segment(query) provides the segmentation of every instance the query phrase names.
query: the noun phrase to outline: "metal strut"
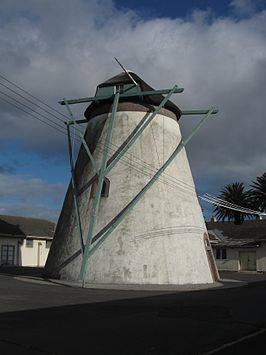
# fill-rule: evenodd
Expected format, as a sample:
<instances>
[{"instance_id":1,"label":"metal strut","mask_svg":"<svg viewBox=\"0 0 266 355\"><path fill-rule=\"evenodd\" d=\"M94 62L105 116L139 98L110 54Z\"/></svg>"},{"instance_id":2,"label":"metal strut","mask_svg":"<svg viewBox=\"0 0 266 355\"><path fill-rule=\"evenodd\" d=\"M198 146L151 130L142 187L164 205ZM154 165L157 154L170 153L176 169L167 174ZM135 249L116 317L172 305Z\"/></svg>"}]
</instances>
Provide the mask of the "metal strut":
<instances>
[{"instance_id":1,"label":"metal strut","mask_svg":"<svg viewBox=\"0 0 266 355\"><path fill-rule=\"evenodd\" d=\"M80 272L80 279L84 280L85 271L87 264L88 256L91 244L94 228L97 218L98 210L104 179L107 173L106 168L107 163L110 144L112 140L112 136L115 120L118 104L120 94L118 90L115 95L111 116L108 127L102 160L101 166L97 183L97 186L92 208L90 219L88 232L84 252Z\"/></svg>"},{"instance_id":2,"label":"metal strut","mask_svg":"<svg viewBox=\"0 0 266 355\"><path fill-rule=\"evenodd\" d=\"M82 255L84 251L84 244L83 240L81 223L80 214L77 197L77 192L75 180L74 166L73 159L72 148L69 123L67 123L67 132L68 140L69 160L71 172L71 180L73 192L73 197L76 214L76 217L78 225L79 234L81 249ZM64 99L66 105L70 115L73 119L73 115L68 105L66 100Z\"/></svg>"}]
</instances>

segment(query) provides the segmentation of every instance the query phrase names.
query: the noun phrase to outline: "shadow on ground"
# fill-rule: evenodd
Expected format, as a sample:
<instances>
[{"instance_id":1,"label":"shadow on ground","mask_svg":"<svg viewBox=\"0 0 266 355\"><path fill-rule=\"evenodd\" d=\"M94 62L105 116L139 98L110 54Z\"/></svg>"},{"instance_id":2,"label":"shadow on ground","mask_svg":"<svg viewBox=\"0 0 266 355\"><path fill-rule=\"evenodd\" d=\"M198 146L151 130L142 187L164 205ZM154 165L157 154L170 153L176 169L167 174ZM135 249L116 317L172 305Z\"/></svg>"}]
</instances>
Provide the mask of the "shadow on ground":
<instances>
[{"instance_id":1,"label":"shadow on ground","mask_svg":"<svg viewBox=\"0 0 266 355\"><path fill-rule=\"evenodd\" d=\"M30 284L15 279L11 276L5 275L0 278L2 285L0 296L0 303L7 302L11 311L7 312L2 308L0 315L0 354L23 355L52 354L60 355L77 354L116 355L201 354L210 354L212 349L217 349L216 354L263 353L256 345L255 338L226 348L218 352L218 347L264 329L266 325L266 281L256 282L242 287L204 290L189 292L171 292L163 293L132 291L95 290ZM265 338L264 332L257 337L257 345L262 344ZM23 304L30 308L32 304L35 309L15 310Z\"/></svg>"}]
</instances>

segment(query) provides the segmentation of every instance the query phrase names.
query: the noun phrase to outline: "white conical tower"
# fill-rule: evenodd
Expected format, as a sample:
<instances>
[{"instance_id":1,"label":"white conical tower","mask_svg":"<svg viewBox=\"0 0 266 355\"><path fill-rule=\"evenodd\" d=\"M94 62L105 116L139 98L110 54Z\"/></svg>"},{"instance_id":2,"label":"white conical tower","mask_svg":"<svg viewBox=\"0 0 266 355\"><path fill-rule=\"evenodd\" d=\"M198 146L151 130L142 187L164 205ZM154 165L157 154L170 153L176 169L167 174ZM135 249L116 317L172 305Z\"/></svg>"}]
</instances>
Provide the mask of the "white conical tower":
<instances>
[{"instance_id":1,"label":"white conical tower","mask_svg":"<svg viewBox=\"0 0 266 355\"><path fill-rule=\"evenodd\" d=\"M157 109L164 97L160 94L140 96L140 93L154 90L135 74L131 73L138 86L133 85L127 74L123 73L98 86L96 94L100 98L86 109L85 116L88 121L85 137L87 148L93 156L92 163L89 159L85 147L81 146L74 172L75 188L70 184L67 192L45 269L46 276L68 280L78 280L82 278L86 283L105 284L136 284L173 285L213 283L217 277L215 266L209 244L205 224L198 201L190 168L184 147L146 192L142 190L164 164L181 142L181 135L178 121L182 113L172 102L167 101L163 108ZM95 219L92 211L97 193L97 184L100 174L95 175L95 171L101 167L109 135L111 142L107 165L115 164L105 175ZM116 109L113 104L114 93L120 90L120 98ZM156 109L154 117L140 134L139 130ZM137 194L138 200L131 209L127 207ZM80 230L86 253L81 253ZM119 153L126 146L127 152L121 157ZM134 144L128 145L135 131ZM103 99L108 94L111 99ZM86 246L88 232L90 236ZM112 128L110 123L114 119Z\"/></svg>"}]
</instances>

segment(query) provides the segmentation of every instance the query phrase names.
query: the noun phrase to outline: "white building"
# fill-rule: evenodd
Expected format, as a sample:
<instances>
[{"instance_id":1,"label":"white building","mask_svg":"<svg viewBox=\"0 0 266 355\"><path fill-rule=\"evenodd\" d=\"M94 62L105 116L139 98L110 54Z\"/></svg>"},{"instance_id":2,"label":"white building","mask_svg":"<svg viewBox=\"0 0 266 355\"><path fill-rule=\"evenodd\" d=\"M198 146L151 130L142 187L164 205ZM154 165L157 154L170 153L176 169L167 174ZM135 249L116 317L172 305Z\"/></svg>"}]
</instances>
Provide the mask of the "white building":
<instances>
[{"instance_id":1,"label":"white building","mask_svg":"<svg viewBox=\"0 0 266 355\"><path fill-rule=\"evenodd\" d=\"M207 222L207 227L209 236L216 260L218 270L223 271L251 271L266 272L266 220L256 220L252 221L245 221L240 225L235 225L232 221L231 223L225 222Z\"/></svg>"},{"instance_id":2,"label":"white building","mask_svg":"<svg viewBox=\"0 0 266 355\"><path fill-rule=\"evenodd\" d=\"M208 243L208 235L197 196L185 149L181 150L165 171L141 197L131 210L127 208L129 202L134 200L137 194L141 193L152 177L177 148L182 139L178 121L182 112L173 102L167 101L163 108L159 109L152 120L129 148L126 153L107 173L103 187L92 243L93 246L110 231L108 237L89 258L86 267L85 282L107 284L147 284L172 285L213 283L218 277L212 258L212 253ZM118 90L125 95L118 104L112 135L111 148L108 157L111 163L132 138L133 133L139 129L160 104L164 98L161 94L133 96L137 91L155 91L135 74L131 74L139 85L135 88L127 74L123 73L108 80L97 87L96 96L112 94ZM73 196L73 190L70 184L56 229L54 241L45 268L45 273L49 277L73 280L79 280L83 262L78 224ZM97 178L94 166L90 161L83 146L80 150L75 169L77 200L79 207L83 242L86 242L89 224L93 218L93 208ZM85 113L87 124L85 139L94 159L96 167L100 167L111 118L113 99L99 102L95 101L88 107Z\"/></svg>"},{"instance_id":3,"label":"white building","mask_svg":"<svg viewBox=\"0 0 266 355\"><path fill-rule=\"evenodd\" d=\"M55 226L53 222L41 219L0 215L0 265L36 266L40 267L44 266L49 252L53 237Z\"/></svg>"}]
</instances>

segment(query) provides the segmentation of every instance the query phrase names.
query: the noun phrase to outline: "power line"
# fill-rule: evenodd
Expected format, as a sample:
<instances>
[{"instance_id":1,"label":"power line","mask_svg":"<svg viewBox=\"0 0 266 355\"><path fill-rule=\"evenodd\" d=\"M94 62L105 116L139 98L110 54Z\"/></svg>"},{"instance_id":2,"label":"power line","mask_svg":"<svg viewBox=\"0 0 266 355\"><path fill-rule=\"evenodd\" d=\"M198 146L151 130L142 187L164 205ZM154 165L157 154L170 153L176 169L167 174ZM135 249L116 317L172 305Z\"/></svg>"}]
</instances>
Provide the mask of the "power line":
<instances>
[{"instance_id":1,"label":"power line","mask_svg":"<svg viewBox=\"0 0 266 355\"><path fill-rule=\"evenodd\" d=\"M29 106L23 103L10 95L9 95L5 93L0 90L0 93L4 95L14 101L30 110L36 114L37 114L50 122L51 122L55 125L61 128L63 128L65 127L60 124L54 121L46 116L45 116L37 111L36 111Z\"/></svg>"},{"instance_id":2,"label":"power line","mask_svg":"<svg viewBox=\"0 0 266 355\"><path fill-rule=\"evenodd\" d=\"M127 153L123 156L128 159L134 158L142 163L138 163L136 160L134 163L149 171L150 175L151 173L153 174L159 169L153 165L148 163L136 156L130 153ZM173 176L166 173L163 173L162 176L163 177L172 182L175 183L183 185L182 188L192 190L190 191L194 191L194 187ZM103 146L105 146L105 144L100 142L99 144ZM110 148L110 150L115 151L113 148ZM144 163L145 165L141 164ZM113 144L112 144L112 145L116 146ZM130 155L131 157L128 156Z\"/></svg>"},{"instance_id":3,"label":"power line","mask_svg":"<svg viewBox=\"0 0 266 355\"><path fill-rule=\"evenodd\" d=\"M20 90L36 100L52 110L56 112L65 118L69 119L68 118L68 116L67 116L49 105L35 96L10 80L7 79L7 78L0 74L0 77L6 81Z\"/></svg>"},{"instance_id":4,"label":"power line","mask_svg":"<svg viewBox=\"0 0 266 355\"><path fill-rule=\"evenodd\" d=\"M29 112L28 112L15 104L11 102L10 102L2 97L0 97L0 99L12 106L13 106L36 119L49 126L54 129L55 129L61 133L62 133L65 135L67 134L63 131L62 131L56 127L41 119L34 115Z\"/></svg>"},{"instance_id":5,"label":"power line","mask_svg":"<svg viewBox=\"0 0 266 355\"><path fill-rule=\"evenodd\" d=\"M262 215L266 215L266 213L261 213L263 212L253 210L237 205L230 203L224 200L213 197L209 195L211 197L208 197L208 194L206 194L202 197L203 196L199 196L199 198L207 202L224 208L233 210L244 213L249 214L255 214Z\"/></svg>"},{"instance_id":6,"label":"power line","mask_svg":"<svg viewBox=\"0 0 266 355\"><path fill-rule=\"evenodd\" d=\"M25 113L56 130L65 135L68 134L64 131L61 130L65 128L50 118L36 111L29 106L25 104L13 97L1 91L0 92L4 95L38 115L52 123L52 125L45 121L41 119L35 115L8 101L1 97L2 100L15 107ZM5 77L0 74L0 77L12 85L36 100L55 112L68 119L69 117L56 110L38 98ZM134 163L146 170L145 174L151 175L158 169L154 165L150 164L136 156L131 153L126 153L125 155L133 157L135 159L140 161L142 163ZM2 83L0 84L12 92L19 96L25 100L38 107L44 111L48 114L62 122L65 122L63 120L26 97ZM165 177L169 177L165 179L172 184L181 186L180 184L185 185L181 188L188 188L194 191L194 187L168 174L165 173L161 176ZM84 132L80 130L75 126L74 135L70 137L75 141L81 142L81 140L75 137L75 130L78 130L82 135ZM111 143L112 146L119 148L117 145ZM131 162L129 166L134 169ZM138 169L138 171L144 173L143 170ZM124 163L128 164L129 163L123 160ZM114 153L114 149L110 148ZM147 172L147 168L150 170ZM122 159L119 160L121 163ZM54 125L58 127L52 126ZM56 128L59 127L60 129ZM144 163L145 165L141 164Z\"/></svg>"},{"instance_id":7,"label":"power line","mask_svg":"<svg viewBox=\"0 0 266 355\"><path fill-rule=\"evenodd\" d=\"M10 88L6 85L0 82L0 85L6 88L12 92L19 96L25 100L29 102L35 106L39 108L50 115L62 122L64 123L64 120L58 117L52 113L42 107L36 103L26 97L22 95L16 91Z\"/></svg>"}]
</instances>

